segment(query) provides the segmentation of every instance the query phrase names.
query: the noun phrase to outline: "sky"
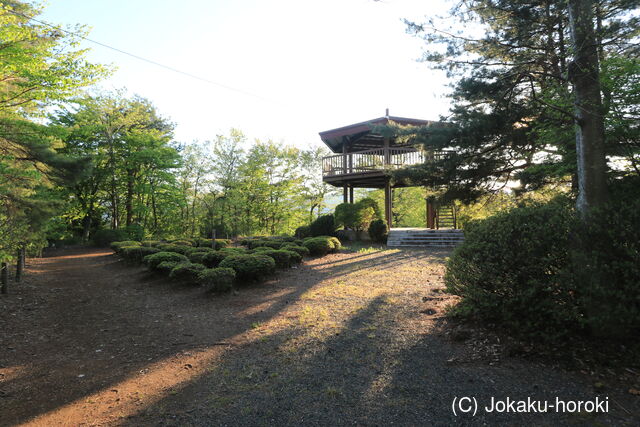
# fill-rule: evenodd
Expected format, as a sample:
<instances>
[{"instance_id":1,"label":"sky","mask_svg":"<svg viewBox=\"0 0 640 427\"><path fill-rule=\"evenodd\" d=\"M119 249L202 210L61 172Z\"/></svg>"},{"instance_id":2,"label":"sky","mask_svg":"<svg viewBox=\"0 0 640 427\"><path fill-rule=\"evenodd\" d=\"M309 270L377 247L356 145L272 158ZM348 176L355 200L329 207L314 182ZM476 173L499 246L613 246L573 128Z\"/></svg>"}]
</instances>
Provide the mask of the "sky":
<instances>
[{"instance_id":1,"label":"sky","mask_svg":"<svg viewBox=\"0 0 640 427\"><path fill-rule=\"evenodd\" d=\"M92 48L86 57L92 62L111 64L118 70L100 85L103 90L125 89L153 101L161 114L176 124L176 140L185 143L210 140L232 128L240 129L251 139L272 140L303 148L321 144L318 132L383 116L387 107L391 115L435 120L448 112L447 79L420 61L425 42L407 33L403 18L423 23L432 15L446 12L447 5L437 1L411 0L184 0L180 2L159 0L49 0L40 19L63 25L86 24L91 30L89 38L114 47L219 84L212 84L170 71L88 42L82 46Z\"/></svg>"}]
</instances>

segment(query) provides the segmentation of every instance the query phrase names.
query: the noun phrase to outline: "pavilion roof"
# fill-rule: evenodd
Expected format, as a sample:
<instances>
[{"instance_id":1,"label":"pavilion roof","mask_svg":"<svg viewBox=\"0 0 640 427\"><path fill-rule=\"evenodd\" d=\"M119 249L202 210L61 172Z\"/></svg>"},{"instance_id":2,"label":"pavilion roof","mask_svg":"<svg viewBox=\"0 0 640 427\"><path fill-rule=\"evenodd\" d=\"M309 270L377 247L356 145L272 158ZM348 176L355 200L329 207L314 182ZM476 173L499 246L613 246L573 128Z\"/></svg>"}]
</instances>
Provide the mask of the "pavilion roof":
<instances>
[{"instance_id":1,"label":"pavilion roof","mask_svg":"<svg viewBox=\"0 0 640 427\"><path fill-rule=\"evenodd\" d=\"M392 122L398 124L406 126L425 126L440 123L433 121L393 116L382 117L334 129L318 133L322 140L334 153L338 153L342 152L342 148L345 143L350 143L350 151L361 151L369 149L373 149L381 146L383 142L383 136L371 133L374 126L388 124Z\"/></svg>"}]
</instances>

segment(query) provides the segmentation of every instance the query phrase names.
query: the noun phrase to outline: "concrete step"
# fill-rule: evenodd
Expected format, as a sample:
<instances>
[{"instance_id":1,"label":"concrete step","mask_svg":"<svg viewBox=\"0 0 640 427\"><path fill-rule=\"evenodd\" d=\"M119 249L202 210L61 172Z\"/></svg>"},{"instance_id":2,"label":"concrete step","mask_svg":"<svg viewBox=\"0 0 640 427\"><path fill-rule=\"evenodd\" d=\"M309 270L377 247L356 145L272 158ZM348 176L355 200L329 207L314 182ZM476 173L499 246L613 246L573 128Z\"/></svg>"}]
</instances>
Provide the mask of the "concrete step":
<instances>
[{"instance_id":1,"label":"concrete step","mask_svg":"<svg viewBox=\"0 0 640 427\"><path fill-rule=\"evenodd\" d=\"M426 229L392 229L389 234L387 244L390 247L455 247L464 241L464 234L462 230L452 229L440 229L436 230Z\"/></svg>"}]
</instances>

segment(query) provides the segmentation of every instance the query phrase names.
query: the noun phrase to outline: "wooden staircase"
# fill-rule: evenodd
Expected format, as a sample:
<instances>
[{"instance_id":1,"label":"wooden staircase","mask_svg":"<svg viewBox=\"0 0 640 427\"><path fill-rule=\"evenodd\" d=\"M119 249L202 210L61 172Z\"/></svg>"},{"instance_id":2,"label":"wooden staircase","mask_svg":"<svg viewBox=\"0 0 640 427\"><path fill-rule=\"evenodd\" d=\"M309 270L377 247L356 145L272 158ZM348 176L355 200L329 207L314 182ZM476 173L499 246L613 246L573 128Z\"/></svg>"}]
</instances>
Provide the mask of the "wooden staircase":
<instances>
[{"instance_id":1,"label":"wooden staircase","mask_svg":"<svg viewBox=\"0 0 640 427\"><path fill-rule=\"evenodd\" d=\"M462 230L452 229L439 229L405 228L396 228L390 230L387 243L387 247L454 247L464 241L464 235Z\"/></svg>"},{"instance_id":2,"label":"wooden staircase","mask_svg":"<svg viewBox=\"0 0 640 427\"><path fill-rule=\"evenodd\" d=\"M436 213L436 229L448 228L455 229L457 225L457 220L455 208L453 204L446 205L438 206Z\"/></svg>"}]
</instances>

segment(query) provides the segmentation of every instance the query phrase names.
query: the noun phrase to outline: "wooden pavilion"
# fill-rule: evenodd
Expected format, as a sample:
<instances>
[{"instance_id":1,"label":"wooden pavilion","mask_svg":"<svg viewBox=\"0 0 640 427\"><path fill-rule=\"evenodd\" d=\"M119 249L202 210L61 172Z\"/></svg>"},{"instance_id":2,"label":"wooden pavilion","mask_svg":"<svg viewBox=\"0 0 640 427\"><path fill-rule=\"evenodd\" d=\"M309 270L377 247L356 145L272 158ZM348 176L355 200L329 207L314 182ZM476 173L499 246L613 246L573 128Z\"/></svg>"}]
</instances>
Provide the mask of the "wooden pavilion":
<instances>
[{"instance_id":1,"label":"wooden pavilion","mask_svg":"<svg viewBox=\"0 0 640 427\"><path fill-rule=\"evenodd\" d=\"M374 127L393 123L404 126L428 126L441 125L441 122L390 116L387 109L386 116L319 133L322 140L334 154L323 158L323 182L343 188L344 203L354 203L354 188L371 188L384 189L385 201L384 211L389 230L392 225L392 188L410 186L405 181L391 183L390 174L392 170L423 163L430 160L438 160L447 153L443 151L423 152L412 146L402 145L394 137L386 137L373 132ZM427 206L427 228L437 228L437 208ZM453 215L453 228L455 228L455 212Z\"/></svg>"}]
</instances>

